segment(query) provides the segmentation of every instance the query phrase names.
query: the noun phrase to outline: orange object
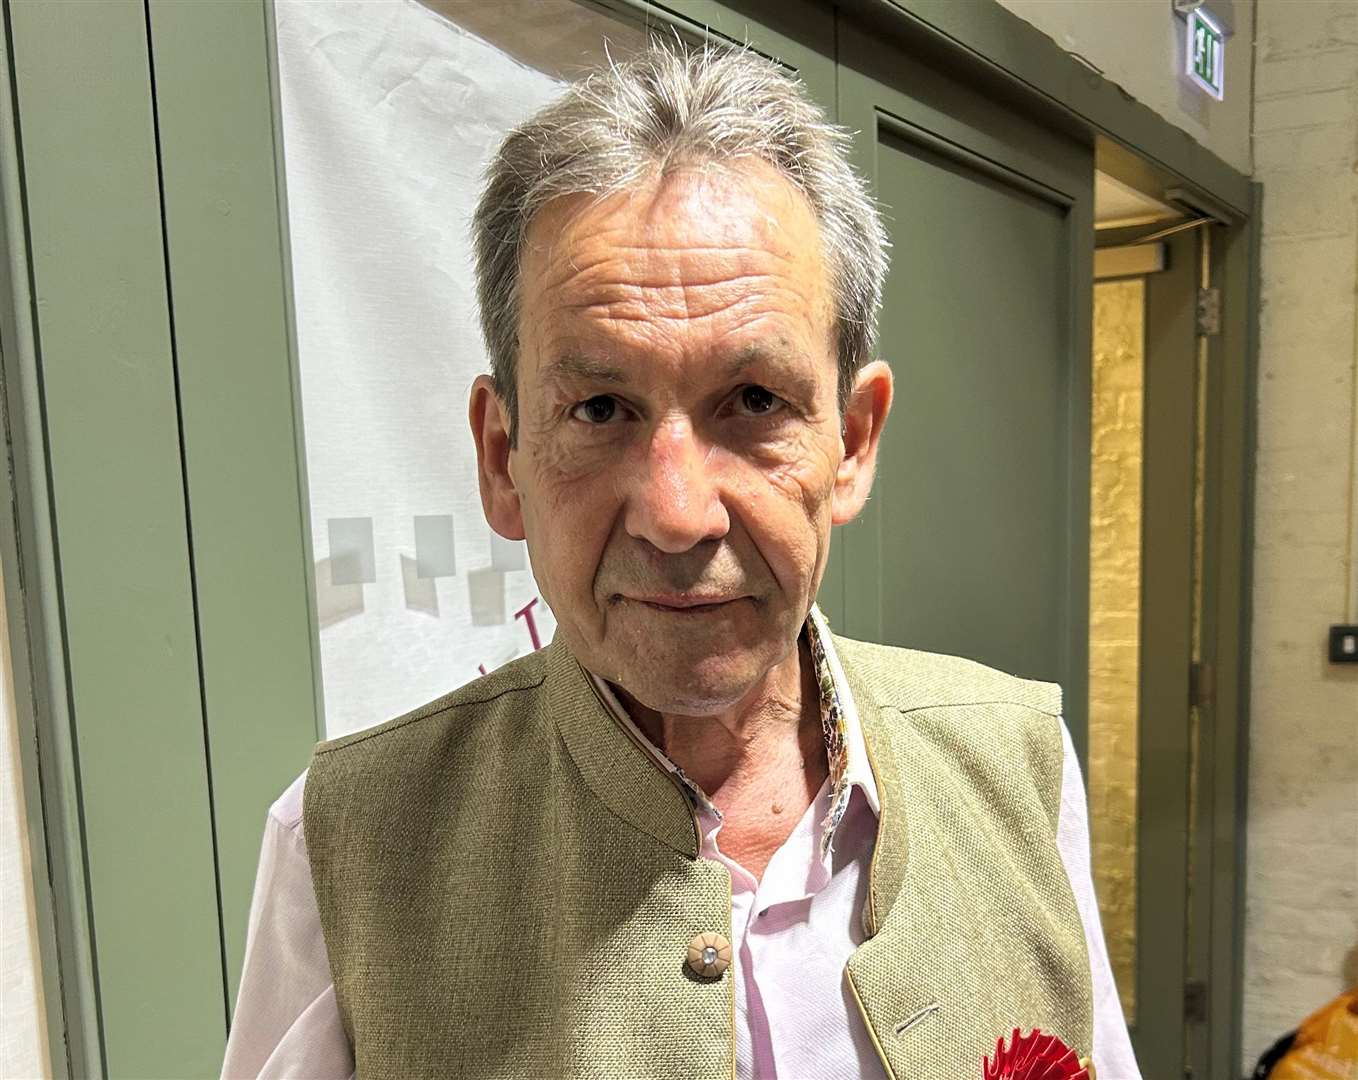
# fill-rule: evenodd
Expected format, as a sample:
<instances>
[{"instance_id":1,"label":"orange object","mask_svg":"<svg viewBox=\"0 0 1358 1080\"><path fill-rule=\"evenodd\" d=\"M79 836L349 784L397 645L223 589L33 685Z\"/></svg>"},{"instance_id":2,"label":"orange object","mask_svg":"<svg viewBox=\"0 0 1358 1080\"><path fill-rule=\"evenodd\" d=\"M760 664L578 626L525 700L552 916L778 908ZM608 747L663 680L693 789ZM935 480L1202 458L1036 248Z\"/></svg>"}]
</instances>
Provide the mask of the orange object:
<instances>
[{"instance_id":1,"label":"orange object","mask_svg":"<svg viewBox=\"0 0 1358 1080\"><path fill-rule=\"evenodd\" d=\"M1299 1027L1293 1045L1268 1074L1268 1080L1358 1080L1358 987L1353 987L1307 1018Z\"/></svg>"}]
</instances>

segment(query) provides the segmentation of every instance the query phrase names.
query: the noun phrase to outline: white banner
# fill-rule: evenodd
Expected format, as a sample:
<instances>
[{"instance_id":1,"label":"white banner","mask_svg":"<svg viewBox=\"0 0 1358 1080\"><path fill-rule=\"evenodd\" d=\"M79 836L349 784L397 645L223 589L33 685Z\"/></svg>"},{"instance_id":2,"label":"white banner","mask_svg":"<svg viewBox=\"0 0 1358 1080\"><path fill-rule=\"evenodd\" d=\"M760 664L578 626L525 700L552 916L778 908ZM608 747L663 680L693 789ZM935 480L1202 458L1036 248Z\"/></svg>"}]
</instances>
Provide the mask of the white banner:
<instances>
[{"instance_id":1,"label":"white banner","mask_svg":"<svg viewBox=\"0 0 1358 1080\"><path fill-rule=\"evenodd\" d=\"M477 327L469 228L482 168L507 129L559 93L562 84L473 36L413 0L338 2L279 1L276 6L289 216L327 731L333 737L369 726L409 710L550 640L555 623L538 594L523 546L494 538L482 515L466 414L469 383L489 366Z\"/></svg>"}]
</instances>

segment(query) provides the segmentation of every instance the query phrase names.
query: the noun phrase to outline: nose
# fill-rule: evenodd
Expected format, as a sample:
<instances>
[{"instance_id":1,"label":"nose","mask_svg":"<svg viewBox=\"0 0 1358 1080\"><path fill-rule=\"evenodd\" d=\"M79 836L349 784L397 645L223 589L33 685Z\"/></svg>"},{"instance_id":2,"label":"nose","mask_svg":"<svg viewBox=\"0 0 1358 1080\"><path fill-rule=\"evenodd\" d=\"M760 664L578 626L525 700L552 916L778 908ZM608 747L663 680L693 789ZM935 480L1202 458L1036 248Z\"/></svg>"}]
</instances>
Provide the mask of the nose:
<instances>
[{"instance_id":1,"label":"nose","mask_svg":"<svg viewBox=\"0 0 1358 1080\"><path fill-rule=\"evenodd\" d=\"M660 422L644 449L644 463L636 472L632 491L628 493L625 527L631 536L647 541L661 551L673 554L687 551L704 541L723 538L729 529L729 517L721 498L716 469L710 449L700 443L690 423L683 417Z\"/></svg>"}]
</instances>

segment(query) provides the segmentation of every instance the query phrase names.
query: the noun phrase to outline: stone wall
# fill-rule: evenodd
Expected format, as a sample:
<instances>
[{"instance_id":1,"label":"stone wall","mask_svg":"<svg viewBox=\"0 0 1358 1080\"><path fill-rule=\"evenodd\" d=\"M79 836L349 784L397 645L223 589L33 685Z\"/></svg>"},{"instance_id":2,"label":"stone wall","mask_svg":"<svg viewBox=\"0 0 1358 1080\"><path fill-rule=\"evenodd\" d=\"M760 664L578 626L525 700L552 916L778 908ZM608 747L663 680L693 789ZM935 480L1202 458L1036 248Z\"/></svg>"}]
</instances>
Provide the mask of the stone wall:
<instances>
[{"instance_id":1,"label":"stone wall","mask_svg":"<svg viewBox=\"0 0 1358 1080\"><path fill-rule=\"evenodd\" d=\"M1141 278L1095 284L1093 327L1090 595L1089 770L1088 782L1093 873L1110 958L1129 1023L1135 1018L1136 849L1138 701L1145 283Z\"/></svg>"},{"instance_id":2,"label":"stone wall","mask_svg":"<svg viewBox=\"0 0 1358 1080\"><path fill-rule=\"evenodd\" d=\"M1260 1L1257 11L1255 142L1256 179L1264 184L1261 335L1258 407L1247 888L1243 1066L1310 1012L1358 980L1358 667L1330 665L1326 659L1326 626L1358 617L1358 578L1355 572L1355 412L1358 408L1355 290L1358 285L1358 3Z\"/></svg>"}]
</instances>

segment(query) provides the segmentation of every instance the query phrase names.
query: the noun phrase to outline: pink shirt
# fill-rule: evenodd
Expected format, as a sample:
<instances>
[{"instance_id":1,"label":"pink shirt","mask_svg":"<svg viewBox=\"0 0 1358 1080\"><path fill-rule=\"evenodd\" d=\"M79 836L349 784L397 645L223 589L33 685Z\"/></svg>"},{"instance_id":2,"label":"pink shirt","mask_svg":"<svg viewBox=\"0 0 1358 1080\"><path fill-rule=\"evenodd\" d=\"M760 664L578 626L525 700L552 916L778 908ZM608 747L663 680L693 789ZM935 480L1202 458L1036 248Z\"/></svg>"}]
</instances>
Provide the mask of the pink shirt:
<instances>
[{"instance_id":1,"label":"pink shirt","mask_svg":"<svg viewBox=\"0 0 1358 1080\"><path fill-rule=\"evenodd\" d=\"M864 939L861 921L880 805L857 715L820 614L813 608L844 713L848 806L834 831L831 851L823 843L830 807L829 780L758 879L720 851L721 817L709 804L698 811L703 833L702 857L721 862L731 872L736 1021L736 1063L739 1080L883 1079L885 1073L843 976L848 958ZM303 774L270 809L250 917L245 962L222 1072L224 1080L287 1078L347 1080L355 1075L352 1055L339 1017L310 876L302 827ZM1077 758L1063 722L1064 772L1057 842L1086 932L1093 989L1093 1058L1100 1080L1140 1080L1107 956L1091 880L1085 796ZM604 686L605 698L625 723L631 723ZM675 769L658 749L652 749L662 767Z\"/></svg>"},{"instance_id":2,"label":"pink shirt","mask_svg":"<svg viewBox=\"0 0 1358 1080\"><path fill-rule=\"evenodd\" d=\"M732 875L732 932L738 951L735 958L737 1026L736 1033L737 1076L761 1078L845 1075L886 1078L856 1005L846 987L843 972L849 956L865 940L859 914L866 900L867 868L873 845L877 817L860 789L854 788L846 814L839 824L833 855L822 857L818 836L830 804L828 780L785 844L775 853L761 881L718 850L719 825L705 836L703 855L726 864Z\"/></svg>"}]
</instances>

